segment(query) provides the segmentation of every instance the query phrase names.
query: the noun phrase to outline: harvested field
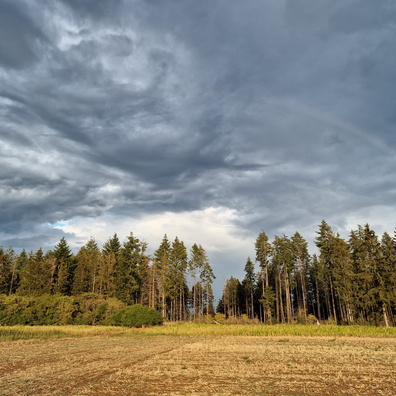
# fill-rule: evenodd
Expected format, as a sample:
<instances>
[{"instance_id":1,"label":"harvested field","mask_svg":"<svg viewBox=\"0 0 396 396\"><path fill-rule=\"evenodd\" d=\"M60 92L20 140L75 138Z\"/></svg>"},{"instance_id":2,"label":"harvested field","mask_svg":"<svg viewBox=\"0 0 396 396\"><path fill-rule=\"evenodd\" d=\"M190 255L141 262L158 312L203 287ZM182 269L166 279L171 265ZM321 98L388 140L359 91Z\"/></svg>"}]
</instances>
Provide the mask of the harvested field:
<instances>
[{"instance_id":1,"label":"harvested field","mask_svg":"<svg viewBox=\"0 0 396 396\"><path fill-rule=\"evenodd\" d=\"M22 395L224 395L394 395L396 391L396 338L318 337L210 336L122 335L118 336L110 335L85 335L81 337L6 341L0 343L0 392L1 396Z\"/></svg>"}]
</instances>

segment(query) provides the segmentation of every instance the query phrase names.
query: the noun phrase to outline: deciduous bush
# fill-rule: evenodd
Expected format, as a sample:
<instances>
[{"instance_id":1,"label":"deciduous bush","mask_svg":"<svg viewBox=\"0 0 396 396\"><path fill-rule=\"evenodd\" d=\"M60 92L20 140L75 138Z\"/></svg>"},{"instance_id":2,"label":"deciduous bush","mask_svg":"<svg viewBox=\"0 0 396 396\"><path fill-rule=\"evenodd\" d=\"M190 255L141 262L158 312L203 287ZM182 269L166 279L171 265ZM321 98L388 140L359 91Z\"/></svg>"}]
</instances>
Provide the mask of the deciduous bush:
<instances>
[{"instance_id":1,"label":"deciduous bush","mask_svg":"<svg viewBox=\"0 0 396 396\"><path fill-rule=\"evenodd\" d=\"M79 324L89 325L98 324L107 324L115 313L125 307L125 304L115 298L108 298L96 294L89 293L76 296L71 296L53 295L45 294L37 297L12 295L10 296L0 295L0 325L56 325Z\"/></svg>"},{"instance_id":2,"label":"deciduous bush","mask_svg":"<svg viewBox=\"0 0 396 396\"><path fill-rule=\"evenodd\" d=\"M120 310L113 315L112 319L109 324L120 326L135 327L139 327L153 325L159 325L163 323L163 319L160 313L153 309L148 307L145 307L139 304L129 306Z\"/></svg>"}]
</instances>

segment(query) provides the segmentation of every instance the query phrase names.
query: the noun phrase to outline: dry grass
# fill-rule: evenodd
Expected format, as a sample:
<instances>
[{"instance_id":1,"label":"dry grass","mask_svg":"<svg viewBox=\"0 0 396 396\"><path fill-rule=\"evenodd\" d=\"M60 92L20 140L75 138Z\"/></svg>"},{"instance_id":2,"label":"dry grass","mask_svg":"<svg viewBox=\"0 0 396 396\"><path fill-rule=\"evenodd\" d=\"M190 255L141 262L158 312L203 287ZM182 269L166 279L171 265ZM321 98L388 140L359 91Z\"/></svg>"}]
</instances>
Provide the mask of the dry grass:
<instances>
[{"instance_id":1,"label":"dry grass","mask_svg":"<svg viewBox=\"0 0 396 396\"><path fill-rule=\"evenodd\" d=\"M107 335L122 334L126 333L129 329L125 327L95 326L79 326L75 325L65 326L27 326L18 325L14 326L0 326L0 341L30 339L46 339L70 337L79 337L92 336Z\"/></svg>"},{"instance_id":2,"label":"dry grass","mask_svg":"<svg viewBox=\"0 0 396 396\"><path fill-rule=\"evenodd\" d=\"M268 336L190 336L148 335L131 332L131 337L115 337L109 332L90 334L88 329L82 328L81 337L8 341L0 342L0 395L213 395L394 395L396 387L396 338Z\"/></svg>"},{"instance_id":3,"label":"dry grass","mask_svg":"<svg viewBox=\"0 0 396 396\"><path fill-rule=\"evenodd\" d=\"M155 327L150 327L143 329L134 329L126 334L133 334L138 333L142 334L161 335L222 336L227 335L250 336L306 336L315 337L319 336L342 337L385 337L396 338L396 327L390 327L359 326L315 325L282 324L272 325L255 324L251 325L221 325L209 324L173 323L165 326Z\"/></svg>"}]
</instances>

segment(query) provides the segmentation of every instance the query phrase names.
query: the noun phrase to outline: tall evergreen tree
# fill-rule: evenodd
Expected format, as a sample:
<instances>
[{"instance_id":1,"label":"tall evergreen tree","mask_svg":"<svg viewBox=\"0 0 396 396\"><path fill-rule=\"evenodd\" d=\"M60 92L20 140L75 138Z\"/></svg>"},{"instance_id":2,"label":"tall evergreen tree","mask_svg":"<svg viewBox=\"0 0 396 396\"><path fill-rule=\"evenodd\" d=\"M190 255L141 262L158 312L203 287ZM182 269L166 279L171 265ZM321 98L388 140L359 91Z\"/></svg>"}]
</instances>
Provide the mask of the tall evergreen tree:
<instances>
[{"instance_id":1,"label":"tall evergreen tree","mask_svg":"<svg viewBox=\"0 0 396 396\"><path fill-rule=\"evenodd\" d=\"M102 252L99 258L99 266L96 283L96 289L97 293L113 297L115 294L115 269L117 261L116 257L114 252L106 253Z\"/></svg>"},{"instance_id":2,"label":"tall evergreen tree","mask_svg":"<svg viewBox=\"0 0 396 396\"><path fill-rule=\"evenodd\" d=\"M72 288L73 294L77 294L90 292L94 293L98 291L97 279L100 266L100 251L94 238L90 238L88 242L80 249L76 257L76 269L74 275L73 290Z\"/></svg>"},{"instance_id":3,"label":"tall evergreen tree","mask_svg":"<svg viewBox=\"0 0 396 396\"><path fill-rule=\"evenodd\" d=\"M37 296L51 292L51 284L52 264L51 259L45 257L41 248L34 254L32 251L29 255L26 266L23 271L21 278L21 282L18 291L19 294Z\"/></svg>"},{"instance_id":4,"label":"tall evergreen tree","mask_svg":"<svg viewBox=\"0 0 396 396\"><path fill-rule=\"evenodd\" d=\"M381 259L378 264L379 299L380 299L382 306L382 310L385 326L394 325L392 307L396 308L396 243L386 231L381 238Z\"/></svg>"},{"instance_id":5,"label":"tall evergreen tree","mask_svg":"<svg viewBox=\"0 0 396 396\"><path fill-rule=\"evenodd\" d=\"M70 295L72 291L74 271L75 269L75 261L71 250L65 238L63 236L52 252L48 252L47 256L55 258L55 265L52 278L53 283L52 288L53 292L62 294L66 295Z\"/></svg>"},{"instance_id":6,"label":"tall evergreen tree","mask_svg":"<svg viewBox=\"0 0 396 396\"><path fill-rule=\"evenodd\" d=\"M283 323L292 321L293 317L292 290L292 273L294 269L293 254L291 242L287 236L283 235L283 237L275 236L272 246L272 254L273 256L271 265L274 273L275 279L276 307L277 320Z\"/></svg>"},{"instance_id":7,"label":"tall evergreen tree","mask_svg":"<svg viewBox=\"0 0 396 396\"><path fill-rule=\"evenodd\" d=\"M367 322L374 320L377 324L379 320L377 313L382 311L382 303L379 298L380 288L380 282L378 268L381 258L381 247L378 238L373 230L372 231L367 223L364 227L358 225L358 230L352 231L349 243L350 245L355 275L356 293L355 300L355 304L358 310L360 318Z\"/></svg>"},{"instance_id":8,"label":"tall evergreen tree","mask_svg":"<svg viewBox=\"0 0 396 396\"><path fill-rule=\"evenodd\" d=\"M0 294L10 294L12 289L13 269L14 257L14 253L12 249L4 250L0 246Z\"/></svg>"},{"instance_id":9,"label":"tall evergreen tree","mask_svg":"<svg viewBox=\"0 0 396 396\"><path fill-rule=\"evenodd\" d=\"M148 257L146 253L147 244L141 241L130 233L119 254L118 260L116 264L115 273L115 287L116 289L115 296L125 303L130 304L140 303L142 295L142 286L147 273L148 261Z\"/></svg>"},{"instance_id":10,"label":"tall evergreen tree","mask_svg":"<svg viewBox=\"0 0 396 396\"><path fill-rule=\"evenodd\" d=\"M214 274L208 258L206 252L200 244L199 249L201 251L201 255L203 259L202 265L200 273L200 279L202 284L203 292L203 298L205 306L205 314L214 314L214 309L213 304L214 298L212 288L212 284L214 279L216 278Z\"/></svg>"},{"instance_id":11,"label":"tall evergreen tree","mask_svg":"<svg viewBox=\"0 0 396 396\"><path fill-rule=\"evenodd\" d=\"M243 281L243 285L245 292L245 298L246 312L249 318L254 318L254 303L253 299L255 279L254 265L249 256L245 265L244 272L245 270L245 276Z\"/></svg>"},{"instance_id":12,"label":"tall evergreen tree","mask_svg":"<svg viewBox=\"0 0 396 396\"><path fill-rule=\"evenodd\" d=\"M113 253L116 257L120 251L122 246L116 233L114 235L105 242L102 249L105 254L108 254Z\"/></svg>"},{"instance_id":13,"label":"tall evergreen tree","mask_svg":"<svg viewBox=\"0 0 396 396\"><path fill-rule=\"evenodd\" d=\"M224 303L224 311L228 318L235 317L239 317L241 313L241 292L242 287L239 280L231 276L226 282L225 286L224 286L222 299Z\"/></svg>"},{"instance_id":14,"label":"tall evergreen tree","mask_svg":"<svg viewBox=\"0 0 396 396\"><path fill-rule=\"evenodd\" d=\"M324 288L325 300L327 315L337 320L337 314L336 299L334 285L334 242L335 234L329 225L323 219L317 233L318 235L315 240L315 243L319 250L319 259L324 279Z\"/></svg>"},{"instance_id":15,"label":"tall evergreen tree","mask_svg":"<svg viewBox=\"0 0 396 396\"><path fill-rule=\"evenodd\" d=\"M213 313L214 310L213 305L213 300L212 283L215 278L205 250L201 245L194 244L191 249L190 254L190 259L188 263L188 267L190 274L193 279L192 296L193 317L199 316L203 314Z\"/></svg>"},{"instance_id":16,"label":"tall evergreen tree","mask_svg":"<svg viewBox=\"0 0 396 396\"><path fill-rule=\"evenodd\" d=\"M170 254L171 246L166 234L165 234L159 247L154 254L154 258L152 268L152 276L153 282L152 291L154 295L158 300L158 305L157 309L161 310L163 317L169 317L168 313L169 309L168 304L168 295L169 297L168 284L169 286L168 278L169 258Z\"/></svg>"},{"instance_id":17,"label":"tall evergreen tree","mask_svg":"<svg viewBox=\"0 0 396 396\"><path fill-rule=\"evenodd\" d=\"M169 256L169 261L167 277L167 286L170 302L171 320L184 320L186 315L186 293L187 289L186 278L186 273L188 261L188 257L186 248L183 242L176 237L172 244Z\"/></svg>"},{"instance_id":18,"label":"tall evergreen tree","mask_svg":"<svg viewBox=\"0 0 396 396\"><path fill-rule=\"evenodd\" d=\"M292 252L295 271L294 278L295 276L295 284L297 311L299 315L306 317L307 315L308 304L307 293L307 273L310 259L308 251L308 244L304 238L297 232L291 237L291 246Z\"/></svg>"},{"instance_id":19,"label":"tall evergreen tree","mask_svg":"<svg viewBox=\"0 0 396 396\"><path fill-rule=\"evenodd\" d=\"M266 290L269 286L269 273L268 268L270 255L271 257L272 248L270 243L268 237L264 231L261 231L256 240L255 244L256 256L256 260L259 264L261 271L259 275L259 279L261 280L261 295L268 303L268 298L264 297L266 294ZM265 308L261 315L261 305L260 308L260 318L265 322L270 316L270 308L267 303ZM271 291L268 293L271 294Z\"/></svg>"},{"instance_id":20,"label":"tall evergreen tree","mask_svg":"<svg viewBox=\"0 0 396 396\"><path fill-rule=\"evenodd\" d=\"M353 298L355 287L354 281L355 277L353 271L351 256L348 243L337 235L332 239L332 260L331 279L333 283L337 313L339 317L343 322L350 323L354 322L354 302Z\"/></svg>"}]
</instances>

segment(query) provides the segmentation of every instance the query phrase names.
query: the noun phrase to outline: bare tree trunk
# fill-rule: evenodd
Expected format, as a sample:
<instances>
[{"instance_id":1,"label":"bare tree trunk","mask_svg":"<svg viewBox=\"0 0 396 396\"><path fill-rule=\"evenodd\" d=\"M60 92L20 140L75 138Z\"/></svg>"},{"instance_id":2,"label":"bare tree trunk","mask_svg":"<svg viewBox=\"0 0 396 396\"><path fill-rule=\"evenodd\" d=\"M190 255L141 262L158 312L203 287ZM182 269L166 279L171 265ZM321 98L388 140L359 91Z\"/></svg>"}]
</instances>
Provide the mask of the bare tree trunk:
<instances>
[{"instance_id":1,"label":"bare tree trunk","mask_svg":"<svg viewBox=\"0 0 396 396\"><path fill-rule=\"evenodd\" d=\"M318 320L321 320L321 313L320 298L318 282L317 278L315 276L315 280L316 296L316 300L317 316Z\"/></svg>"},{"instance_id":2,"label":"bare tree trunk","mask_svg":"<svg viewBox=\"0 0 396 396\"><path fill-rule=\"evenodd\" d=\"M278 277L279 287L278 285L279 291L279 305L280 313L281 323L285 323L285 318L284 313L282 289L281 275L282 274L278 273Z\"/></svg>"},{"instance_id":3,"label":"bare tree trunk","mask_svg":"<svg viewBox=\"0 0 396 396\"><path fill-rule=\"evenodd\" d=\"M253 287L251 287L251 291L250 296L251 302L250 300L251 304L251 318L254 318L255 317L254 312L253 296Z\"/></svg>"},{"instance_id":4,"label":"bare tree trunk","mask_svg":"<svg viewBox=\"0 0 396 396\"><path fill-rule=\"evenodd\" d=\"M290 288L289 275L287 272L284 277L285 289L286 306L286 310L287 322L290 323L291 323L293 314L292 316L291 297Z\"/></svg>"},{"instance_id":5,"label":"bare tree trunk","mask_svg":"<svg viewBox=\"0 0 396 396\"><path fill-rule=\"evenodd\" d=\"M306 287L304 275L302 270L300 271L301 283L302 296L304 315L306 319L307 316L307 304Z\"/></svg>"},{"instance_id":6,"label":"bare tree trunk","mask_svg":"<svg viewBox=\"0 0 396 396\"><path fill-rule=\"evenodd\" d=\"M389 323L387 314L386 305L387 304L383 303L382 306L383 313L385 325L387 327L389 327Z\"/></svg>"},{"instance_id":7,"label":"bare tree trunk","mask_svg":"<svg viewBox=\"0 0 396 396\"><path fill-rule=\"evenodd\" d=\"M280 294L279 290L278 277L276 277L275 282L275 294L276 298L275 299L275 305L277 321L280 322Z\"/></svg>"},{"instance_id":8,"label":"bare tree trunk","mask_svg":"<svg viewBox=\"0 0 396 396\"><path fill-rule=\"evenodd\" d=\"M337 317L336 307L335 304L334 291L333 286L332 279L330 276L330 285L331 299L333 314L335 321L338 322Z\"/></svg>"},{"instance_id":9,"label":"bare tree trunk","mask_svg":"<svg viewBox=\"0 0 396 396\"><path fill-rule=\"evenodd\" d=\"M12 290L14 285L15 275L17 263L17 259L15 257L13 264L11 278L9 292L8 294L10 295L12 294Z\"/></svg>"}]
</instances>

